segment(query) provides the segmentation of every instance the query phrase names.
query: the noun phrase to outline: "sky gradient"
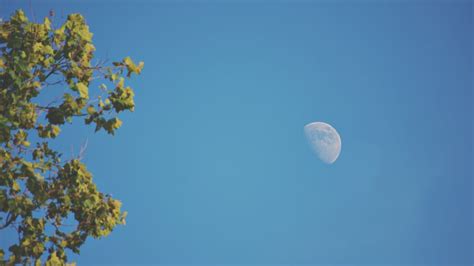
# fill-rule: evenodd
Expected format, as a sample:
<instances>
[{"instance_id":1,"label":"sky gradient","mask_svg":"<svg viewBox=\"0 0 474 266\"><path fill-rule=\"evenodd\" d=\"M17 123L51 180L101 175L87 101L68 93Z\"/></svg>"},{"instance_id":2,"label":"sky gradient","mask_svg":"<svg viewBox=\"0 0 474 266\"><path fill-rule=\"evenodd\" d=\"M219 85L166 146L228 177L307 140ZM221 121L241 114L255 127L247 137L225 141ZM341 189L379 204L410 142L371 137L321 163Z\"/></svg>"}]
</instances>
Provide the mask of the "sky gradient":
<instances>
[{"instance_id":1,"label":"sky gradient","mask_svg":"<svg viewBox=\"0 0 474 266\"><path fill-rule=\"evenodd\" d=\"M68 2L40 1L34 3L0 0L0 16L4 18L19 7L41 19L53 8L58 17L77 11L84 15L93 32L97 58L121 59L126 56L146 62L142 75L131 82L136 91L136 112L123 115L124 124L114 138L102 133L96 134L77 120L79 125L67 126L55 145L69 153L72 144L77 149L88 138L85 160L101 191L110 193L123 202L123 207L129 214L126 226L118 227L109 237L99 240L90 239L74 259L80 264L195 263L199 264L244 263L308 263L473 264L473 229L473 5L471 1L339 1L331 3L324 1L244 1L219 2L215 1ZM302 127L311 121L324 121L335 127L342 139L342 151L337 161L330 166L319 161L306 142ZM0 230L0 239L13 236Z\"/></svg>"}]
</instances>

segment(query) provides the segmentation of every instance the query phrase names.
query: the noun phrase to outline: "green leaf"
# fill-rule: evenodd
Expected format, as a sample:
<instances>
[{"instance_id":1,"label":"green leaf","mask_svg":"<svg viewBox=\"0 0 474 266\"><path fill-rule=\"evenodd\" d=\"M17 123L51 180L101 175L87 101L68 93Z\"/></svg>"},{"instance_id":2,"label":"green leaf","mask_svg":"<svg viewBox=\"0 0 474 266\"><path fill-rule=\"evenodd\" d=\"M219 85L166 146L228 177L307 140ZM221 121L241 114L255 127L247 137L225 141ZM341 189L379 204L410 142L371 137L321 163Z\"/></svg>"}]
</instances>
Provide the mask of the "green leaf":
<instances>
[{"instance_id":1,"label":"green leaf","mask_svg":"<svg viewBox=\"0 0 474 266\"><path fill-rule=\"evenodd\" d=\"M55 125L64 124L65 122L65 118L64 114L60 108L58 108L54 107L49 109L47 114L46 117L51 124Z\"/></svg>"},{"instance_id":2,"label":"green leaf","mask_svg":"<svg viewBox=\"0 0 474 266\"><path fill-rule=\"evenodd\" d=\"M49 124L45 127L41 125L37 126L38 134L41 138L54 138L58 136L60 132L60 127L56 125Z\"/></svg>"},{"instance_id":3,"label":"green leaf","mask_svg":"<svg viewBox=\"0 0 474 266\"><path fill-rule=\"evenodd\" d=\"M109 120L105 123L104 127L108 133L114 135L116 129L117 129L122 125L122 121L118 118L117 117Z\"/></svg>"}]
</instances>

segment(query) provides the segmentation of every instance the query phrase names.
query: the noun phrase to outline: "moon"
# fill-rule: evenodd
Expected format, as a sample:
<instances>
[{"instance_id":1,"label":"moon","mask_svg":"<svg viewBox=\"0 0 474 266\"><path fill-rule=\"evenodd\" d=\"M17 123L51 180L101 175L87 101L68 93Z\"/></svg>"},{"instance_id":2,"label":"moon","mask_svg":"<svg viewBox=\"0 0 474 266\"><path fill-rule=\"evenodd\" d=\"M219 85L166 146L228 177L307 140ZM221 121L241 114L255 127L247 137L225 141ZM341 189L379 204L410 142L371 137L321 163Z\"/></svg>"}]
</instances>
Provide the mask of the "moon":
<instances>
[{"instance_id":1,"label":"moon","mask_svg":"<svg viewBox=\"0 0 474 266\"><path fill-rule=\"evenodd\" d=\"M328 124L323 122L313 122L304 126L304 131L307 138L311 147L316 154L320 160L327 164L331 164L335 162L339 156L341 149L342 142L340 137L338 133L335 128Z\"/></svg>"}]
</instances>

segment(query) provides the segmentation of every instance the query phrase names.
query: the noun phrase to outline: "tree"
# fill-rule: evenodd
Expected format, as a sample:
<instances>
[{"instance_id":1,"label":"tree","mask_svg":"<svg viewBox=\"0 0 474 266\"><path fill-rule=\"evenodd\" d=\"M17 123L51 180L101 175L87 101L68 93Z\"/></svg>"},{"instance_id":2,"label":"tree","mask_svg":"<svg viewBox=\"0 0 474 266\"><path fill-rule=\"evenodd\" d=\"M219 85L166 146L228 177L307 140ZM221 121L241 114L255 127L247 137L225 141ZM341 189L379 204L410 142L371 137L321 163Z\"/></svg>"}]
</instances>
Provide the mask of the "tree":
<instances>
[{"instance_id":1,"label":"tree","mask_svg":"<svg viewBox=\"0 0 474 266\"><path fill-rule=\"evenodd\" d=\"M90 236L97 238L108 235L117 225L125 223L126 212L121 212L121 202L99 191L93 181L91 174L79 158L64 160L59 151L52 149L50 143L60 135L61 128L66 124L83 118L86 125L95 125L95 131L103 130L112 135L123 124L117 115L121 112L134 110L134 91L123 82L133 74L140 74L143 67L143 61L136 65L129 57L109 65L105 61L92 65L95 48L92 42L92 35L84 18L79 14L70 14L62 25L56 27L51 23L53 16L46 17L43 23L29 22L23 11L18 10L7 20L0 22L0 230L8 228L16 230L19 241L9 246L10 256L4 259L6 252L0 248L0 264L41 264L41 259L46 260L46 265L62 265L68 261L67 250L79 254L80 248ZM92 91L93 80L103 82L96 90ZM59 95L52 96L58 86L63 87Z\"/></svg>"}]
</instances>

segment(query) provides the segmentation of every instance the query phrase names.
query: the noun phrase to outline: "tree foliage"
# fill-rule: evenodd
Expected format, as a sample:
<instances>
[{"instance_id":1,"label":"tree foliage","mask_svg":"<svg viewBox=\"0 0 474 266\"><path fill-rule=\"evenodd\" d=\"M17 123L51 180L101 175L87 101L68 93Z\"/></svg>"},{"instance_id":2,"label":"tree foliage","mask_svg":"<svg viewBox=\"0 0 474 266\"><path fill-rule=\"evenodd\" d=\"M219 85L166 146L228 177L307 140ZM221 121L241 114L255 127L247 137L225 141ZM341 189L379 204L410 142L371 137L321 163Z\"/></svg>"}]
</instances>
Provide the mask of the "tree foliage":
<instances>
[{"instance_id":1,"label":"tree foliage","mask_svg":"<svg viewBox=\"0 0 474 266\"><path fill-rule=\"evenodd\" d=\"M61 265L67 262L67 249L77 254L89 235L96 238L108 235L116 225L125 223L126 212L121 212L121 202L98 190L86 165L77 158L64 160L59 152L51 148L50 142L59 136L64 125L83 118L86 125L95 125L95 131L103 130L112 135L123 123L118 117L119 112L134 110L134 91L124 83L133 74L139 74L143 67L143 61L136 65L129 57L106 66L105 61L92 65L95 48L92 42L92 35L84 18L79 14L70 14L62 25L55 28L51 22L52 17L46 17L42 23L30 22L22 11L18 10L7 20L0 23L0 230L10 228L18 232L18 243L11 243L8 258L4 250L0 249L0 264L41 264L41 258L48 265ZM97 80L107 83L92 91L92 80Z\"/></svg>"}]
</instances>

